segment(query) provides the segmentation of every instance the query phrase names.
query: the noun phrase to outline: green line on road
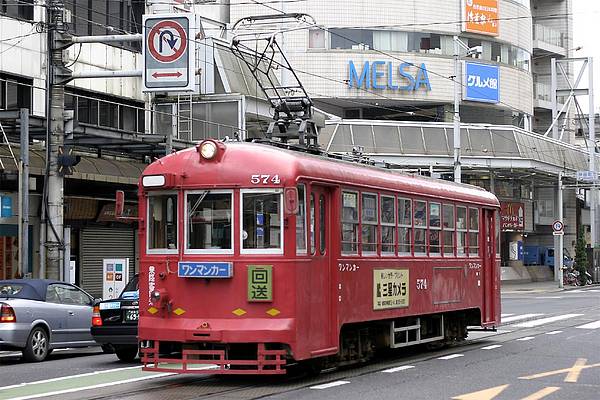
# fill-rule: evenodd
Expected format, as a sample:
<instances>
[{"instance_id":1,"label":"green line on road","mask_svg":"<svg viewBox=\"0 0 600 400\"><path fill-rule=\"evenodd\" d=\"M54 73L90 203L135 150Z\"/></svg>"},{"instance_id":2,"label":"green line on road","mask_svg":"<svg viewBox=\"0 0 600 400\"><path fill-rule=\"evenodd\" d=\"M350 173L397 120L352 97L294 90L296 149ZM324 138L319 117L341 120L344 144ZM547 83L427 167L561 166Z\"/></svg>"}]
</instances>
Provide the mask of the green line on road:
<instances>
[{"instance_id":1,"label":"green line on road","mask_svg":"<svg viewBox=\"0 0 600 400\"><path fill-rule=\"evenodd\" d=\"M133 368L126 368L107 371L100 371L90 374L85 374L44 381L25 383L18 386L9 386L4 389L0 387L0 400L35 398L59 394L55 392L74 392L93 388L99 386L109 386L114 384L125 383L132 381L163 377L170 374L147 372L142 371L140 367Z\"/></svg>"}]
</instances>

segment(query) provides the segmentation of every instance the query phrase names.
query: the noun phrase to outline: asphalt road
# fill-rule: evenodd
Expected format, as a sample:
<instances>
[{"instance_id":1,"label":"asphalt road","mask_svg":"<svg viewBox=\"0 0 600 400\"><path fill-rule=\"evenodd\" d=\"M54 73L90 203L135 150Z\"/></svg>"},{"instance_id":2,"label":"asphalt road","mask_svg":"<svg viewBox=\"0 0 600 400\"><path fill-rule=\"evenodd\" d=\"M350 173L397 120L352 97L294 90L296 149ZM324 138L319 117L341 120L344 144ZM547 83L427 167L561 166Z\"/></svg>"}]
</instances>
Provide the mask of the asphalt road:
<instances>
[{"instance_id":1,"label":"asphalt road","mask_svg":"<svg viewBox=\"0 0 600 400\"><path fill-rule=\"evenodd\" d=\"M503 293L502 306L503 324L496 333L471 332L466 343L439 351L407 350L391 353L383 359L363 366L326 372L316 377L239 378L235 377L185 376L145 373L135 364L120 364L114 355L102 354L98 348L58 352L42 364L24 364L17 355L0 354L0 399L30 399L34 398L69 399L248 399L256 398L283 399L375 399L538 400L597 400L600 389L600 286L561 292L509 290Z\"/></svg>"}]
</instances>

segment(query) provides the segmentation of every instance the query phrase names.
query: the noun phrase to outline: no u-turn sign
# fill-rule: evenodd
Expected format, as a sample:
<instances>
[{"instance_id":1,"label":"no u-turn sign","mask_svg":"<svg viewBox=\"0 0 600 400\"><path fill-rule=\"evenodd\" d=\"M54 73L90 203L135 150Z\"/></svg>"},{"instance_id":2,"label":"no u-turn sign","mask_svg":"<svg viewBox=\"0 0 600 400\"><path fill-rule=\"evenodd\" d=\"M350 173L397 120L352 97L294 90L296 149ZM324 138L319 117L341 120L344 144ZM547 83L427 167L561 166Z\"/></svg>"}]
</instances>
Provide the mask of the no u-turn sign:
<instances>
[{"instance_id":1,"label":"no u-turn sign","mask_svg":"<svg viewBox=\"0 0 600 400\"><path fill-rule=\"evenodd\" d=\"M144 32L143 49L144 64L143 69L143 91L147 92L156 91L193 91L195 86L194 73L194 61L195 57L194 50L194 18L192 14L171 14L167 15L145 15L143 19Z\"/></svg>"}]
</instances>

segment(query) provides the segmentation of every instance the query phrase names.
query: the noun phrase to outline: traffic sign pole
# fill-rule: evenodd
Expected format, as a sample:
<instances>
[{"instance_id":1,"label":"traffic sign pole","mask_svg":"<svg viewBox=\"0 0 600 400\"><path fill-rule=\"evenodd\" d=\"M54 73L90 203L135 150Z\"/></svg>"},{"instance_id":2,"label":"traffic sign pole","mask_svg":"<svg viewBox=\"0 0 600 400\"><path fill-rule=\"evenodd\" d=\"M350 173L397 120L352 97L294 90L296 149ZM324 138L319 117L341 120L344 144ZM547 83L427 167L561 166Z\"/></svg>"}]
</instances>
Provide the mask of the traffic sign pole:
<instances>
[{"instance_id":1,"label":"traffic sign pole","mask_svg":"<svg viewBox=\"0 0 600 400\"><path fill-rule=\"evenodd\" d=\"M562 289L563 287L563 245L564 235L558 235L558 249L555 249L555 274L556 279L558 279L558 287ZM562 171L559 171L558 178L558 223L559 221L561 226L561 230L564 234L563 210L563 198L562 175ZM556 260L557 256L559 260Z\"/></svg>"}]
</instances>

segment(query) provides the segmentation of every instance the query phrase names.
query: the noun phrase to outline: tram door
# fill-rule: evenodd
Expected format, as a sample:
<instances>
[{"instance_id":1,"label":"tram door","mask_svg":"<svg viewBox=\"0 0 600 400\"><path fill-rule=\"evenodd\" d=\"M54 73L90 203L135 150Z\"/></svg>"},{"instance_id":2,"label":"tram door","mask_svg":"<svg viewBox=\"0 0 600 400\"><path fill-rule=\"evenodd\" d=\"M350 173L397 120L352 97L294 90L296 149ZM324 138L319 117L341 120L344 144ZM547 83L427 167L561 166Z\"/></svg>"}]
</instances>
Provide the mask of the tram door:
<instances>
[{"instance_id":1,"label":"tram door","mask_svg":"<svg viewBox=\"0 0 600 400\"><path fill-rule=\"evenodd\" d=\"M309 199L309 248L311 260L310 273L311 292L310 299L310 344L314 351L331 347L331 286L330 265L331 243L331 190L326 187L312 185Z\"/></svg>"},{"instance_id":2,"label":"tram door","mask_svg":"<svg viewBox=\"0 0 600 400\"><path fill-rule=\"evenodd\" d=\"M484 257L482 278L483 280L483 291L484 302L483 321L486 322L493 321L495 317L495 301L497 288L495 282L496 271L495 258L495 250L494 241L496 236L495 233L494 211L484 209L484 247Z\"/></svg>"}]
</instances>

